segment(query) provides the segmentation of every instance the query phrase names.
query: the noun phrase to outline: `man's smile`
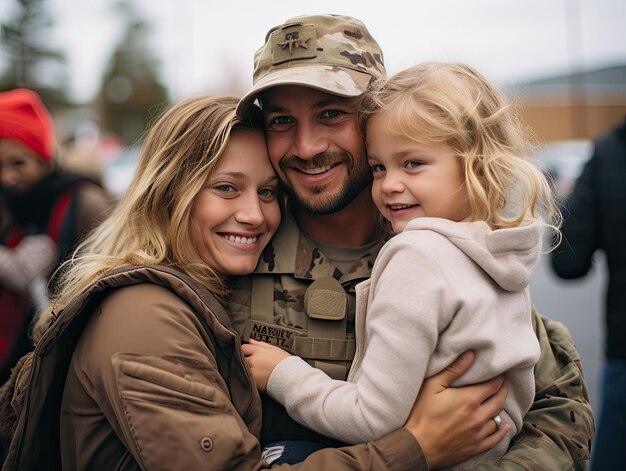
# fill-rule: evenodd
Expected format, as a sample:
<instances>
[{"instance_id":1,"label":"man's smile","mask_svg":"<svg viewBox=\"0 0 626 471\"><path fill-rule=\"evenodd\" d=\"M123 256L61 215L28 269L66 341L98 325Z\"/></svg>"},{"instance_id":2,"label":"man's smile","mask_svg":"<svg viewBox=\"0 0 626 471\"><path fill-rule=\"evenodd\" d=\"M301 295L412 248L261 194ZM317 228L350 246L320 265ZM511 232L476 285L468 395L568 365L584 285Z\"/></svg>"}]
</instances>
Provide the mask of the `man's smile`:
<instances>
[{"instance_id":1,"label":"man's smile","mask_svg":"<svg viewBox=\"0 0 626 471\"><path fill-rule=\"evenodd\" d=\"M297 170L308 175L316 175L324 173L328 171L337 165L339 165L339 163L335 163L335 164L326 165L321 167L304 169L295 169Z\"/></svg>"}]
</instances>

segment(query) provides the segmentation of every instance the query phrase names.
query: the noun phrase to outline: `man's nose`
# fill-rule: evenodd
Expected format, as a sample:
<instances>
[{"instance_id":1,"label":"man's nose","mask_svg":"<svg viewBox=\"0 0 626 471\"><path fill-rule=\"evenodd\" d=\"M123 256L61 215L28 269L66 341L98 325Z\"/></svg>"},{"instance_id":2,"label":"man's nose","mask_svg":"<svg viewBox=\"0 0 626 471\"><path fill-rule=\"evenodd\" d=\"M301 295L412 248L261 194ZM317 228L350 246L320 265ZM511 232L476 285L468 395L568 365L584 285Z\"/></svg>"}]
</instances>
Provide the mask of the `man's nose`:
<instances>
[{"instance_id":1,"label":"man's nose","mask_svg":"<svg viewBox=\"0 0 626 471\"><path fill-rule=\"evenodd\" d=\"M326 138L318 127L311 124L303 123L298 123L295 138L293 145L293 155L305 160L310 159L328 150L328 142Z\"/></svg>"}]
</instances>

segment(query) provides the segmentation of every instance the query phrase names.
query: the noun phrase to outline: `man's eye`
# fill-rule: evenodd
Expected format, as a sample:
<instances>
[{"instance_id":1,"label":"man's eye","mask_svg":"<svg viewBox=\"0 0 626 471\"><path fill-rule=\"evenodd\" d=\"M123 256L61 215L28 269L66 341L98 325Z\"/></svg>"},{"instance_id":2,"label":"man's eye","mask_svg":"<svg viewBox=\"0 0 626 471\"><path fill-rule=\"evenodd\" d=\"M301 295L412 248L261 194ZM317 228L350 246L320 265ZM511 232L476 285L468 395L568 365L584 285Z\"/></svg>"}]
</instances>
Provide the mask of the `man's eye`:
<instances>
[{"instance_id":1,"label":"man's eye","mask_svg":"<svg viewBox=\"0 0 626 471\"><path fill-rule=\"evenodd\" d=\"M321 114L321 118L325 119L328 118L335 118L343 114L343 112L339 110L326 110Z\"/></svg>"},{"instance_id":2,"label":"man's eye","mask_svg":"<svg viewBox=\"0 0 626 471\"><path fill-rule=\"evenodd\" d=\"M293 121L290 117L286 116L279 116L272 118L270 121L270 125L282 125L291 124Z\"/></svg>"}]
</instances>

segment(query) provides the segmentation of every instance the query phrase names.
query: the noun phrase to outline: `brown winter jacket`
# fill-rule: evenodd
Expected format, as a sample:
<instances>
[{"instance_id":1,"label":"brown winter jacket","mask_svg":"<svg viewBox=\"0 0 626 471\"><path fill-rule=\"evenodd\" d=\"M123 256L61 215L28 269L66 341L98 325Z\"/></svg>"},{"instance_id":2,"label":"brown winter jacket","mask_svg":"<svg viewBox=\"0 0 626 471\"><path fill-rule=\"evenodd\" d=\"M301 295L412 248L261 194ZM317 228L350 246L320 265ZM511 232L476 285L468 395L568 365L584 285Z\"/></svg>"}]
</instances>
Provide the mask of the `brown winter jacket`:
<instances>
[{"instance_id":1,"label":"brown winter jacket","mask_svg":"<svg viewBox=\"0 0 626 471\"><path fill-rule=\"evenodd\" d=\"M32 369L25 368L20 376L12 403L18 410L18 422L3 470L16 469L154 469L243 470L269 468L260 455L258 439L261 421L261 402L240 349L240 341L221 305L208 291L180 272L163 267L126 267L100 280L63 311L36 347ZM300 469L366 469L413 470L427 469L420 447L408 431L402 429L372 443L340 449L328 448L314 454L295 468Z\"/></svg>"}]
</instances>

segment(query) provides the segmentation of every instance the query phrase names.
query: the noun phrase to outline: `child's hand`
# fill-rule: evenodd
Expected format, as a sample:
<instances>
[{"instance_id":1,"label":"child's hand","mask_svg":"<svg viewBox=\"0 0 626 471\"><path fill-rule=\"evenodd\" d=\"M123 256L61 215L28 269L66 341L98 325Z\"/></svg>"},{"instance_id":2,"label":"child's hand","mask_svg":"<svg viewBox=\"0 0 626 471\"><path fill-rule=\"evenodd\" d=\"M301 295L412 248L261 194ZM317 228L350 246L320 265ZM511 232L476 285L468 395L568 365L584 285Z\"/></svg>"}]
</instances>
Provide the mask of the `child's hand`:
<instances>
[{"instance_id":1,"label":"child's hand","mask_svg":"<svg viewBox=\"0 0 626 471\"><path fill-rule=\"evenodd\" d=\"M250 339L248 344L243 344L242 349L252 373L257 387L260 392L265 392L269 378L275 366L284 359L291 355L280 348L270 344Z\"/></svg>"}]
</instances>

